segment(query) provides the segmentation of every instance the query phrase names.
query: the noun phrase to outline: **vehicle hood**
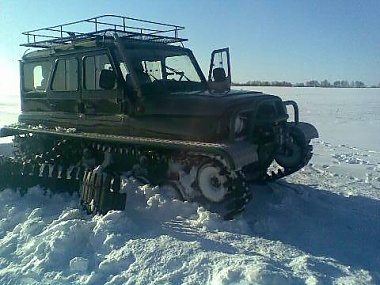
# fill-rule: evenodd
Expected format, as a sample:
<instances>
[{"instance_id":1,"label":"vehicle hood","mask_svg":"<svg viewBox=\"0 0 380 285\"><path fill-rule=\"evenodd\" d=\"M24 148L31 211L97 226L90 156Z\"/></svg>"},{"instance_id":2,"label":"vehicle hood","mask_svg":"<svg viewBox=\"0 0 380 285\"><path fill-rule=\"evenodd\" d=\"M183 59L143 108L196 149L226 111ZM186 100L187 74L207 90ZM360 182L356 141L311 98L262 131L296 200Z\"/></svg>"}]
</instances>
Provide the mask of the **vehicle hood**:
<instances>
[{"instance_id":1,"label":"vehicle hood","mask_svg":"<svg viewBox=\"0 0 380 285\"><path fill-rule=\"evenodd\" d=\"M185 93L178 93L162 96L158 96L152 99L146 100L145 109L145 115L155 115L202 116L221 116L227 112L232 112L244 110L255 109L259 102L270 100L279 100L279 97L258 92L241 90L234 90L223 94L213 94L209 92Z\"/></svg>"}]
</instances>

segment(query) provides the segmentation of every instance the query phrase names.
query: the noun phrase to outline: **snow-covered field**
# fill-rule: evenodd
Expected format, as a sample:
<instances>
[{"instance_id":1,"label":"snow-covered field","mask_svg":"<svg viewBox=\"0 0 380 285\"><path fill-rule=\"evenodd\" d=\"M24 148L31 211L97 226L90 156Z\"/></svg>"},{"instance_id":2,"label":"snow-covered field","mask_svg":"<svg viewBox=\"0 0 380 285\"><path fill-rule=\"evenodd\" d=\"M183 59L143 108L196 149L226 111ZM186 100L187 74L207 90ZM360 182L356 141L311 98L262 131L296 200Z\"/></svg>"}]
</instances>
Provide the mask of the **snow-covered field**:
<instances>
[{"instance_id":1,"label":"snow-covered field","mask_svg":"<svg viewBox=\"0 0 380 285\"><path fill-rule=\"evenodd\" d=\"M23 196L11 189L0 191L0 284L380 284L380 89L342 89L260 88L269 93L281 95L285 99L294 99L299 103L302 119L313 124L319 129L321 138L314 142L314 157L309 165L296 174L266 186L253 186L253 199L242 216L232 221L223 221L216 215L206 211L197 205L172 199L170 193L129 180L126 186L130 194L127 211L111 212L104 216L89 216L80 210L77 196L46 193L38 187L32 188ZM7 150L7 140L1 140L0 153ZM7 123L1 114L0 125Z\"/></svg>"}]
</instances>

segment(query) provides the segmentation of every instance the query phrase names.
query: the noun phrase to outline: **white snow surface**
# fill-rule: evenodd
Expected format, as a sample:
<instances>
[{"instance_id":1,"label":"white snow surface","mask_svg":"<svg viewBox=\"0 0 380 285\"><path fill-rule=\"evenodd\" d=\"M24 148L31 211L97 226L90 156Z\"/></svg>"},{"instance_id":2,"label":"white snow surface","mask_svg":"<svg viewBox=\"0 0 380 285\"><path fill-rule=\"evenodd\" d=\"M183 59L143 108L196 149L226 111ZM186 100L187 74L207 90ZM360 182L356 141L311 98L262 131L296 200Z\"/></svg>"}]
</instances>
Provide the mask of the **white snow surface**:
<instances>
[{"instance_id":1,"label":"white snow surface","mask_svg":"<svg viewBox=\"0 0 380 285\"><path fill-rule=\"evenodd\" d=\"M105 215L88 215L80 208L78 195L54 194L37 186L31 188L23 195L16 189L1 189L0 194L0 284L380 284L380 159L379 116L380 90L356 90L356 96L350 91L327 89L270 88L264 91L290 99L293 92L300 106L301 118L317 126L321 136L313 142L315 154L310 164L297 173L268 185L251 185L253 198L242 215L231 221L225 221L196 204L175 199L170 189L142 185L131 179L125 179L125 189L128 194L126 211L112 211ZM9 152L10 139L0 140L0 153ZM365 108L365 100L372 103Z\"/></svg>"}]
</instances>

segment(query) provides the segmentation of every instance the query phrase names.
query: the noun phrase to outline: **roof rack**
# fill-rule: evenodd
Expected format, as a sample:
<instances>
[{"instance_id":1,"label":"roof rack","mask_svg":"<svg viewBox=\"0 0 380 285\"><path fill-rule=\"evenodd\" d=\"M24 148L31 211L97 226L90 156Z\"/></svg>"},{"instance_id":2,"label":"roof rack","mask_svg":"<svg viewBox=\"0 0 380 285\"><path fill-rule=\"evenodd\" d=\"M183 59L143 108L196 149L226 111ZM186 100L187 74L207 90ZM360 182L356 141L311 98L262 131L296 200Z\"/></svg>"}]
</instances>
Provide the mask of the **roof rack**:
<instances>
[{"instance_id":1,"label":"roof rack","mask_svg":"<svg viewBox=\"0 0 380 285\"><path fill-rule=\"evenodd\" d=\"M183 38L178 38L178 32L185 29L184 27L139 19L114 15L102 15L96 17L44 28L23 32L22 34L27 36L27 42L20 45L26 47L47 48L76 43L85 40L94 40L100 38L110 37L115 33L122 38L128 38L134 40L157 42L166 44L181 43L188 40Z\"/></svg>"}]
</instances>

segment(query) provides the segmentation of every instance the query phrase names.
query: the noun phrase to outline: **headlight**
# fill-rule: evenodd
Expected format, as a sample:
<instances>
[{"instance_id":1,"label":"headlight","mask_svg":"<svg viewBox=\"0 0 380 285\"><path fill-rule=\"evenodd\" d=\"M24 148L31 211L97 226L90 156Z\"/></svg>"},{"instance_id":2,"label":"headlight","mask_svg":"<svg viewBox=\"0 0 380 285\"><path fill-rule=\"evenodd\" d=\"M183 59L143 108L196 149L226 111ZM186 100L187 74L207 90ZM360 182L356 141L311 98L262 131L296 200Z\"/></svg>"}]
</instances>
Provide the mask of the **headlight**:
<instances>
[{"instance_id":1,"label":"headlight","mask_svg":"<svg viewBox=\"0 0 380 285\"><path fill-rule=\"evenodd\" d=\"M247 118L245 118L240 115L236 117L234 127L235 134L237 135L241 134L241 133L243 130L245 126L246 122L245 123L246 119Z\"/></svg>"}]
</instances>

